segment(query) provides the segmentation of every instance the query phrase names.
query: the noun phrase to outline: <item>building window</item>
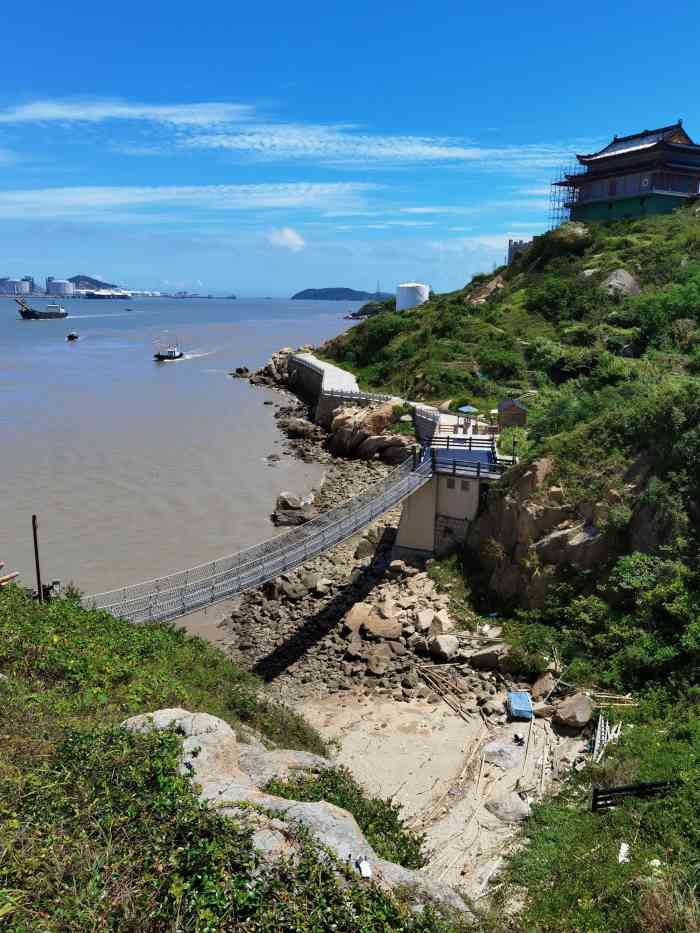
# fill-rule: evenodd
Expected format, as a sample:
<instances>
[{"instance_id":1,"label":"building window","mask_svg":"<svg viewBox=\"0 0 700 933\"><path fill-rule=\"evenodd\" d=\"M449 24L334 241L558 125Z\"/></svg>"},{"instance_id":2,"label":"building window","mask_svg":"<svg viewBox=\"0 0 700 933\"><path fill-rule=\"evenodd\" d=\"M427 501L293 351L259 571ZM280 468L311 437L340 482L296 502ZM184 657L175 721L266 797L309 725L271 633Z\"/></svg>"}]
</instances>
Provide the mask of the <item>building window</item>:
<instances>
[{"instance_id":1,"label":"building window","mask_svg":"<svg viewBox=\"0 0 700 933\"><path fill-rule=\"evenodd\" d=\"M470 481L462 479L464 480L461 480L461 491L468 491L469 489L469 482Z\"/></svg>"},{"instance_id":2,"label":"building window","mask_svg":"<svg viewBox=\"0 0 700 933\"><path fill-rule=\"evenodd\" d=\"M612 197L617 194L617 181L610 181L608 188L608 195Z\"/></svg>"},{"instance_id":3,"label":"building window","mask_svg":"<svg viewBox=\"0 0 700 933\"><path fill-rule=\"evenodd\" d=\"M447 489L451 490L455 489L455 480L453 477L449 477L448 476L446 486L447 484Z\"/></svg>"}]
</instances>

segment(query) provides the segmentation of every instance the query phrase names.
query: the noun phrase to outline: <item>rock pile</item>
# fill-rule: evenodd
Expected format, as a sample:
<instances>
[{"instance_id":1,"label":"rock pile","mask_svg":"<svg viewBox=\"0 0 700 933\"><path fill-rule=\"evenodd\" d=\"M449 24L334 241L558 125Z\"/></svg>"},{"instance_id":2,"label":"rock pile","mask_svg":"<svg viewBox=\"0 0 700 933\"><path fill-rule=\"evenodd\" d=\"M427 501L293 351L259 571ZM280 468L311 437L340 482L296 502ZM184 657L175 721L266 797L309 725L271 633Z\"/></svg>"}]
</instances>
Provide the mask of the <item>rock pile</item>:
<instances>
[{"instance_id":1,"label":"rock pile","mask_svg":"<svg viewBox=\"0 0 700 933\"><path fill-rule=\"evenodd\" d=\"M365 460L372 460L377 456L386 463L395 464L401 463L408 455L412 440L403 435L383 432L400 418L395 412L396 402L388 402L363 408L349 407L338 408L334 413L329 432L328 447L331 453L337 456L349 457Z\"/></svg>"},{"instance_id":2,"label":"rock pile","mask_svg":"<svg viewBox=\"0 0 700 933\"><path fill-rule=\"evenodd\" d=\"M266 793L261 790L272 777L288 778L292 773L316 773L333 765L328 759L305 752L278 749L271 751L255 740L249 744L239 743L233 730L226 722L206 713L192 713L179 707L131 717L122 724L132 732L173 729L183 736L180 772L191 776L198 786L200 800L224 815L241 822L252 830L251 842L265 861L293 857L300 844L295 827L301 824L320 845L326 846L344 866L351 864L351 859L362 853L370 862L373 880L386 890L410 886L417 907L434 901L461 911L468 909L461 898L450 888L432 881L423 874L377 857L352 815L343 809L327 802L298 802Z\"/></svg>"}]
</instances>

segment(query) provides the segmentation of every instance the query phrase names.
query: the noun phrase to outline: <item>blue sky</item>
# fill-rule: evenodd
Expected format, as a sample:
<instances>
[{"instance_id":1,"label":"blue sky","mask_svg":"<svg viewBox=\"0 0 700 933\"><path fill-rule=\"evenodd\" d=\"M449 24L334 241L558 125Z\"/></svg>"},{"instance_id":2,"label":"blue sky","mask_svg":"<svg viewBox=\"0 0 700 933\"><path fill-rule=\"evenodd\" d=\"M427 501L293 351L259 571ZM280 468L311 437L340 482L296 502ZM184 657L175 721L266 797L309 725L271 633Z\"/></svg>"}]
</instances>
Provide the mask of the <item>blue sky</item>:
<instances>
[{"instance_id":1,"label":"blue sky","mask_svg":"<svg viewBox=\"0 0 700 933\"><path fill-rule=\"evenodd\" d=\"M30 0L4 11L0 94L0 276L93 274L132 287L284 295L304 287L338 285L373 289L378 278L387 291L406 278L429 282L439 292L460 287L474 274L501 262L508 237L530 236L547 228L548 183L559 165L608 141L610 137L684 118L687 131L700 137L697 103L697 11L694 4L600 3L577 9L554 3L356 2L349 5L268 2L264 4L152 2L40 4Z\"/></svg>"}]
</instances>

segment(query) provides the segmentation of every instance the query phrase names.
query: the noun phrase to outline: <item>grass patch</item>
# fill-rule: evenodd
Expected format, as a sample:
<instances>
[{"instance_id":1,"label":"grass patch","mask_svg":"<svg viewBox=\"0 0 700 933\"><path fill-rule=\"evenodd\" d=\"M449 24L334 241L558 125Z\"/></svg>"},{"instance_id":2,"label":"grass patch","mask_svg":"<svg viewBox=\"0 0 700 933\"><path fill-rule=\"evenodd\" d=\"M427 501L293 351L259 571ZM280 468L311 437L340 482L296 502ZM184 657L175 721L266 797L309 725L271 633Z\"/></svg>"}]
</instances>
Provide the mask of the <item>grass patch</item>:
<instances>
[{"instance_id":1,"label":"grass patch","mask_svg":"<svg viewBox=\"0 0 700 933\"><path fill-rule=\"evenodd\" d=\"M404 902L361 882L298 829L294 859L263 863L251 844L250 831L240 823L201 805L189 777L177 774L181 738L173 732L132 734L117 725L125 716L178 705L220 716L241 729L253 725L272 743L324 752L319 736L294 713L260 699L259 684L208 644L165 625L133 626L65 599L39 606L16 587L0 590L0 699L3 707L3 754L0 760L0 926L1 930L82 933L87 930L194 931L198 933L332 930L416 933L457 933L466 926L431 909L415 915ZM361 804L390 852L416 862L421 840L403 831L397 811L385 802L362 799ZM345 798L354 792L346 781Z\"/></svg>"},{"instance_id":2,"label":"grass patch","mask_svg":"<svg viewBox=\"0 0 700 933\"><path fill-rule=\"evenodd\" d=\"M401 806L390 801L369 798L346 768L326 769L316 776L295 778L285 781L274 779L264 788L270 793L287 798L314 802L324 800L347 810L353 815L368 841L380 857L408 868L420 868L426 863L421 849L425 837L406 828L400 816Z\"/></svg>"}]
</instances>

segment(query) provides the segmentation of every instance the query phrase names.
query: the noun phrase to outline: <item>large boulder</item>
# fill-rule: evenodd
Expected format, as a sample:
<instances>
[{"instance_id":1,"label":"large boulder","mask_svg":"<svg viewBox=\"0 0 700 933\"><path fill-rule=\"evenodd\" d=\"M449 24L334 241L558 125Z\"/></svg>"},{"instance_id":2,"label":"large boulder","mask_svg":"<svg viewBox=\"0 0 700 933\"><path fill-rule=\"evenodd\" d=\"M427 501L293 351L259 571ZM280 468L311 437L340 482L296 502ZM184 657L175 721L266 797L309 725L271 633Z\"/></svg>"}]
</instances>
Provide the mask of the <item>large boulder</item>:
<instances>
[{"instance_id":1,"label":"large boulder","mask_svg":"<svg viewBox=\"0 0 700 933\"><path fill-rule=\"evenodd\" d=\"M276 509L272 516L272 521L277 527L302 525L315 518L320 514L318 510L310 505L306 505L301 508L285 509Z\"/></svg>"},{"instance_id":2,"label":"large boulder","mask_svg":"<svg viewBox=\"0 0 700 933\"><path fill-rule=\"evenodd\" d=\"M554 721L556 724L567 728L579 730L584 728L591 720L593 713L593 704L589 697L584 694L578 693L557 704L554 715Z\"/></svg>"},{"instance_id":3,"label":"large boulder","mask_svg":"<svg viewBox=\"0 0 700 933\"><path fill-rule=\"evenodd\" d=\"M262 747L238 744L230 725L208 714L193 713L181 708L172 708L129 718L122 725L127 729L137 732L172 729L184 737L181 772L194 776L200 800L222 814L244 822L254 829L251 839L262 858L270 860L295 855L296 835L292 830L294 823L304 827L318 843L325 847L345 866L362 854L368 859L373 869L373 880L386 890L410 888L410 899L420 905L435 901L468 914L468 910L462 899L451 889L426 878L420 873L379 859L350 812L327 802L299 802L267 794L259 789L274 775L288 777L296 771L315 773L333 764L325 758L303 752L279 750L265 751Z\"/></svg>"},{"instance_id":4,"label":"large boulder","mask_svg":"<svg viewBox=\"0 0 700 933\"><path fill-rule=\"evenodd\" d=\"M640 294L642 288L636 278L624 269L620 268L613 271L605 278L601 284L601 288L609 294L615 294L625 296L632 296Z\"/></svg>"},{"instance_id":5,"label":"large boulder","mask_svg":"<svg viewBox=\"0 0 700 933\"><path fill-rule=\"evenodd\" d=\"M448 661L455 657L459 651L459 641L457 637L453 635L445 634L447 635L438 635L434 637L430 643L429 649L432 656L438 660L443 661Z\"/></svg>"},{"instance_id":6,"label":"large boulder","mask_svg":"<svg viewBox=\"0 0 700 933\"><path fill-rule=\"evenodd\" d=\"M530 805L520 797L518 793L511 791L502 794L494 798L487 800L484 806L491 813L503 822L508 823L522 822L530 816Z\"/></svg>"},{"instance_id":7,"label":"large boulder","mask_svg":"<svg viewBox=\"0 0 700 933\"><path fill-rule=\"evenodd\" d=\"M277 421L279 426L291 439L302 438L313 438L319 436L319 428L311 422L301 418L295 417L289 417L287 418L281 418Z\"/></svg>"},{"instance_id":8,"label":"large boulder","mask_svg":"<svg viewBox=\"0 0 700 933\"><path fill-rule=\"evenodd\" d=\"M360 602L354 604L346 614L343 620L343 624L341 628L341 635L347 638L351 638L358 635L362 627L370 618L374 613L374 609L371 604L364 602Z\"/></svg>"},{"instance_id":9,"label":"large boulder","mask_svg":"<svg viewBox=\"0 0 700 933\"><path fill-rule=\"evenodd\" d=\"M473 668L483 670L497 670L501 668L503 661L507 656L509 652L508 646L502 643L497 643L478 649L469 655L469 663Z\"/></svg>"},{"instance_id":10,"label":"large boulder","mask_svg":"<svg viewBox=\"0 0 700 933\"><path fill-rule=\"evenodd\" d=\"M398 640L401 636L402 626L400 621L393 619L382 618L378 613L372 612L361 625L360 632L365 639L372 640Z\"/></svg>"}]
</instances>

